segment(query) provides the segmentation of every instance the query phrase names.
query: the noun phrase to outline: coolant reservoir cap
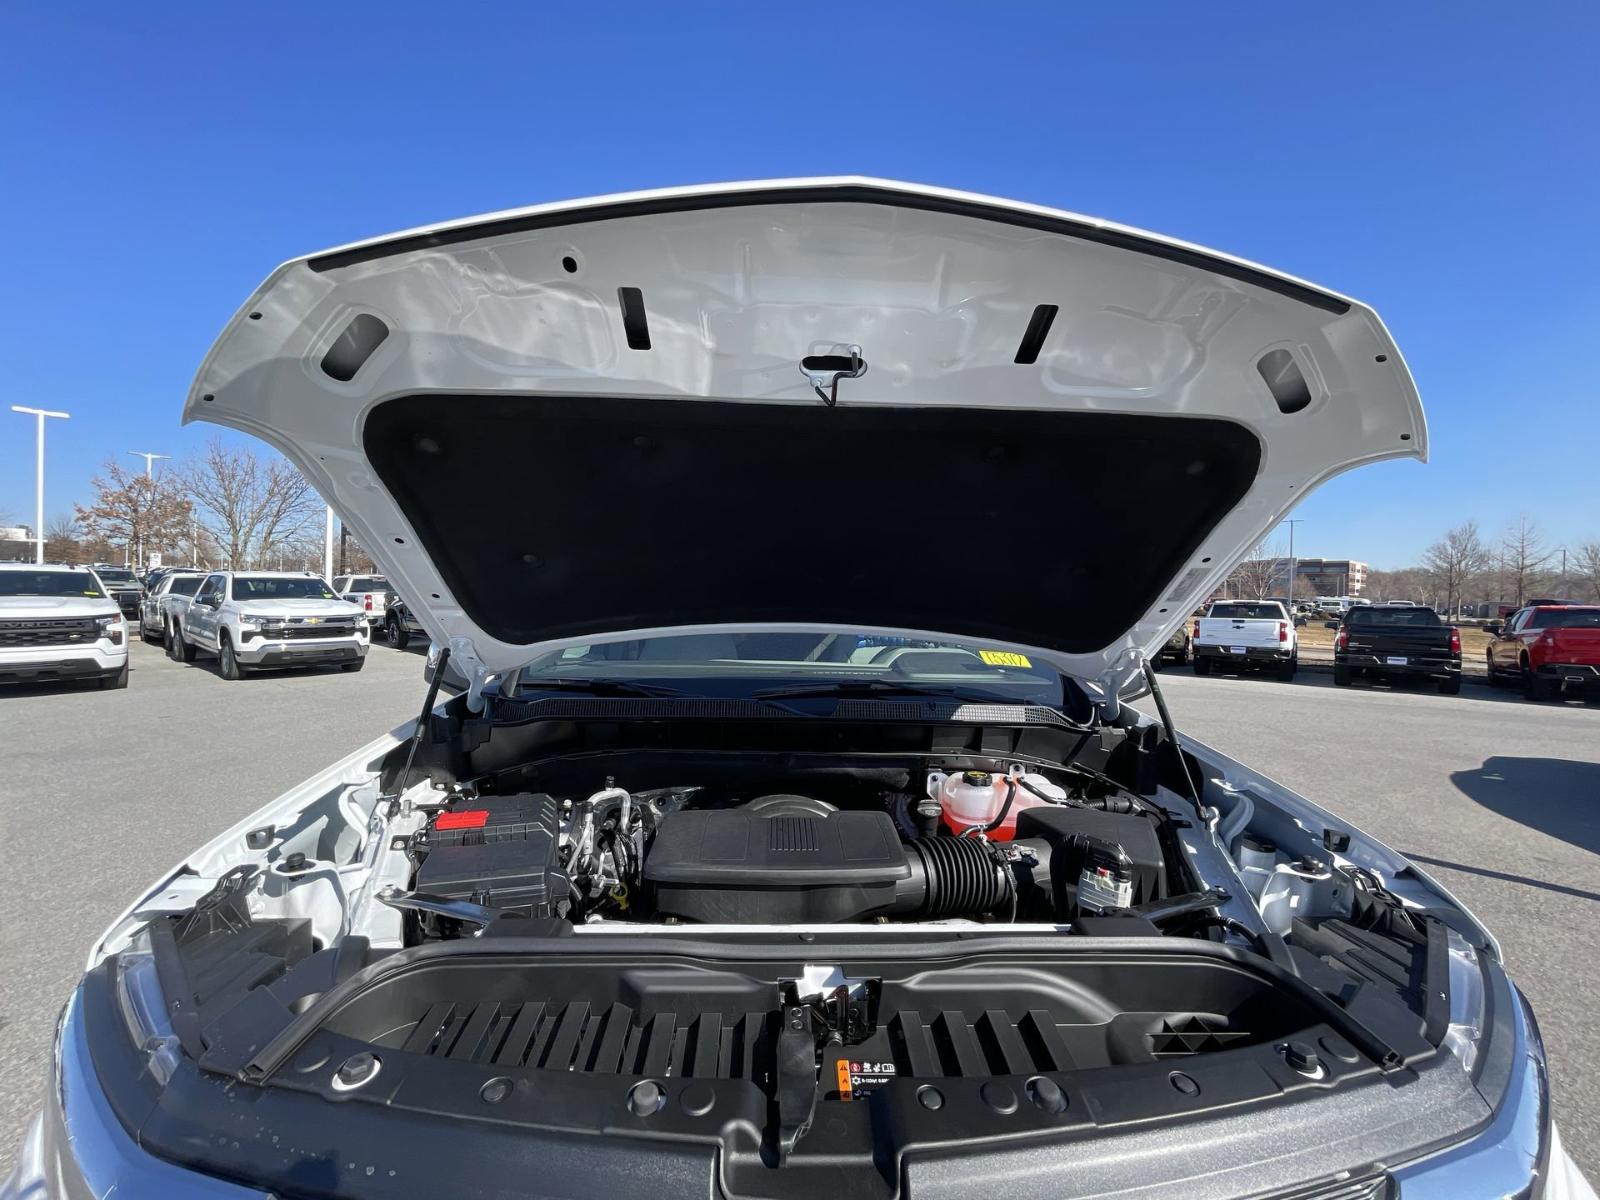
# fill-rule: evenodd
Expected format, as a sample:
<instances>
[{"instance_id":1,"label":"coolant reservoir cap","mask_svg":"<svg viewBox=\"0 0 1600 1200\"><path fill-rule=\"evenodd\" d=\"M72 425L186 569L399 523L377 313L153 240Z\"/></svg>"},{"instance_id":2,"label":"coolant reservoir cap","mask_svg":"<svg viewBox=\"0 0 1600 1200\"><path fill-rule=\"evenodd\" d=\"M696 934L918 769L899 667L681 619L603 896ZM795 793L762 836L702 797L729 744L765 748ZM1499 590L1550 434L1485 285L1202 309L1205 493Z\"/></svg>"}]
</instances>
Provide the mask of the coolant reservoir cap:
<instances>
[{"instance_id":1,"label":"coolant reservoir cap","mask_svg":"<svg viewBox=\"0 0 1600 1200\"><path fill-rule=\"evenodd\" d=\"M972 770L964 772L962 777L964 782L970 786L983 787L992 786L993 776L990 772Z\"/></svg>"}]
</instances>

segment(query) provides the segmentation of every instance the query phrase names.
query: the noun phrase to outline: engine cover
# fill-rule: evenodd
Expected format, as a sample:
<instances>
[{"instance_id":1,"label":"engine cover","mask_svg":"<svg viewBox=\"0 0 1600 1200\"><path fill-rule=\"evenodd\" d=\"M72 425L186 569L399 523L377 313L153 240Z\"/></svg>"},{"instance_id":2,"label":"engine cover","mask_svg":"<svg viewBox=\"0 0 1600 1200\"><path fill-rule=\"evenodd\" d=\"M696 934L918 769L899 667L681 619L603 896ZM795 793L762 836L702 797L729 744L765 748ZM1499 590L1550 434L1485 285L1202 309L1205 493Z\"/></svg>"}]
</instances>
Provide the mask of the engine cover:
<instances>
[{"instance_id":1,"label":"engine cover","mask_svg":"<svg viewBox=\"0 0 1600 1200\"><path fill-rule=\"evenodd\" d=\"M781 815L768 817L746 809L681 811L665 815L644 861L643 876L655 888L657 913L700 923L774 924L823 923L851 920L892 906L898 883L911 877L911 869L887 812L834 811L824 816Z\"/></svg>"}]
</instances>

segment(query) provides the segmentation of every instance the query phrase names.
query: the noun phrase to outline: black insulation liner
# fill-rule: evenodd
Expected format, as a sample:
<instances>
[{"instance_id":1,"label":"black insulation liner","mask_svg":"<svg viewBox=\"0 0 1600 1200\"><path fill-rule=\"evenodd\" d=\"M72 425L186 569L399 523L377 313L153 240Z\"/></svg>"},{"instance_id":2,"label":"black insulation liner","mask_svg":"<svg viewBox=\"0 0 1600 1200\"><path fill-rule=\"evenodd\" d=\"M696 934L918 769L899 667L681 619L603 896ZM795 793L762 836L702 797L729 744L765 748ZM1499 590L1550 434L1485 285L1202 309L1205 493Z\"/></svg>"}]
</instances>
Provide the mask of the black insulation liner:
<instances>
[{"instance_id":1,"label":"black insulation liner","mask_svg":"<svg viewBox=\"0 0 1600 1200\"><path fill-rule=\"evenodd\" d=\"M461 607L491 637L514 644L635 629L699 624L775 622L911 628L1076 653L1095 652L1113 641L1153 605L1213 528L1248 493L1261 461L1261 442L1247 427L1223 419L1059 411L587 396L424 394L386 400L367 414L363 448ZM965 562L972 572L960 587L947 570Z\"/></svg>"}]
</instances>

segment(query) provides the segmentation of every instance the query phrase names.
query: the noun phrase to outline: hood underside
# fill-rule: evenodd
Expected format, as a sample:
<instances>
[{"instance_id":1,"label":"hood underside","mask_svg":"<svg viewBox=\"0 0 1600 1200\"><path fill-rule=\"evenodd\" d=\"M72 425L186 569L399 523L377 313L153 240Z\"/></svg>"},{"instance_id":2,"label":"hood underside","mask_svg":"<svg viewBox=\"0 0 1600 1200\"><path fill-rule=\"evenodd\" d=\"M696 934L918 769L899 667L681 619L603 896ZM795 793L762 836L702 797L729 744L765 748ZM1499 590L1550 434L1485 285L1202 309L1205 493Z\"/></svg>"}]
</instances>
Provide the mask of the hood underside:
<instances>
[{"instance_id":1,"label":"hood underside","mask_svg":"<svg viewBox=\"0 0 1600 1200\"><path fill-rule=\"evenodd\" d=\"M184 415L248 431L283 450L339 512L431 634L478 674L507 670L560 646L708 629L844 629L962 637L1035 654L1080 678L1115 687L1317 483L1363 462L1427 454L1422 409L1399 353L1372 310L1303 282L1179 242L1048 209L910 185L847 179L711 186L551 205L425 229L290 262L271 275L224 331L198 372Z\"/></svg>"}]
</instances>

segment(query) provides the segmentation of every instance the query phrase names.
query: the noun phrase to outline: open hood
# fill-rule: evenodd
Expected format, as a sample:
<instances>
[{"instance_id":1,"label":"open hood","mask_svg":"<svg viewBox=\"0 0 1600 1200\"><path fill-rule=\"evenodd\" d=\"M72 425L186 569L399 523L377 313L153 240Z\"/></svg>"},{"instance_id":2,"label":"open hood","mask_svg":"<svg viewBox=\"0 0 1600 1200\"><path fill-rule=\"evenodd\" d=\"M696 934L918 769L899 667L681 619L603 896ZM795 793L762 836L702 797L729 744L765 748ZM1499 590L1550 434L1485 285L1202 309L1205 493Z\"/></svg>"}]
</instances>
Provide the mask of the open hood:
<instances>
[{"instance_id":1,"label":"open hood","mask_svg":"<svg viewBox=\"0 0 1600 1200\"><path fill-rule=\"evenodd\" d=\"M1426 427L1411 376L1378 316L1365 306L1277 272L1167 238L1055 210L928 187L849 178L716 185L558 203L421 229L294 260L278 268L235 315L200 366L183 415L253 433L286 453L345 520L431 635L478 679L566 645L711 629L851 629L975 640L1036 656L1091 684L1115 689L1305 494L1332 475L1369 461L1426 455Z\"/></svg>"}]
</instances>

